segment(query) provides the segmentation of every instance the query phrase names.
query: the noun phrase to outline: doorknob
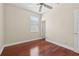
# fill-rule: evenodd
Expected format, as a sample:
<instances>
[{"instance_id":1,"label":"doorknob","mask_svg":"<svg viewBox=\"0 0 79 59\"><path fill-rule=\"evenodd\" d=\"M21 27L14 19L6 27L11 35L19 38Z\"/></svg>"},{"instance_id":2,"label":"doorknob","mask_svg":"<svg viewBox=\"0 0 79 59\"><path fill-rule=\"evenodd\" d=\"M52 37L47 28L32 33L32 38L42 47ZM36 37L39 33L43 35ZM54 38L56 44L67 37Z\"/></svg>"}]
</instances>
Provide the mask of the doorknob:
<instances>
[{"instance_id":1,"label":"doorknob","mask_svg":"<svg viewBox=\"0 0 79 59\"><path fill-rule=\"evenodd\" d=\"M77 34L79 33L75 33L73 34Z\"/></svg>"}]
</instances>

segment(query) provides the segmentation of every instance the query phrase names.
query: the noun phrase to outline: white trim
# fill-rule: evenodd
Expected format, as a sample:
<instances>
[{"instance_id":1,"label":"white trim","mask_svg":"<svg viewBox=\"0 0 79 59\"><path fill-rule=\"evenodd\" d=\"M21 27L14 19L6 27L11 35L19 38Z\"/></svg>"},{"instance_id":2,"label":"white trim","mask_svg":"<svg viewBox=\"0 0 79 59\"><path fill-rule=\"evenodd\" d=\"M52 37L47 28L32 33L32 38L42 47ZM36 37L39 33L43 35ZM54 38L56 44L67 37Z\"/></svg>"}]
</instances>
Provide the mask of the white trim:
<instances>
[{"instance_id":1,"label":"white trim","mask_svg":"<svg viewBox=\"0 0 79 59\"><path fill-rule=\"evenodd\" d=\"M4 48L10 46L19 44L32 41L34 40L38 40L43 38L37 38L35 39L27 40L19 42L8 44L3 45L0 51L0 56Z\"/></svg>"},{"instance_id":2,"label":"white trim","mask_svg":"<svg viewBox=\"0 0 79 59\"><path fill-rule=\"evenodd\" d=\"M2 48L0 50L0 56L4 48L4 46L2 46Z\"/></svg>"},{"instance_id":3,"label":"white trim","mask_svg":"<svg viewBox=\"0 0 79 59\"><path fill-rule=\"evenodd\" d=\"M50 40L46 39L46 41L49 41L47 42L53 43L60 46L68 49L73 51L77 53L79 53L76 49L75 51L74 48L70 47L69 47L66 45L61 44L56 42L54 42Z\"/></svg>"},{"instance_id":4,"label":"white trim","mask_svg":"<svg viewBox=\"0 0 79 59\"><path fill-rule=\"evenodd\" d=\"M78 43L78 38L79 34L78 29L78 21L77 17L78 17L77 13L79 12L79 9L75 9L77 10L74 10L74 51L75 49L78 53L79 52Z\"/></svg>"},{"instance_id":5,"label":"white trim","mask_svg":"<svg viewBox=\"0 0 79 59\"><path fill-rule=\"evenodd\" d=\"M23 43L28 42L35 40L41 39L43 38L36 38L34 39L28 40L17 42L9 44L5 44L4 47L15 45Z\"/></svg>"}]
</instances>

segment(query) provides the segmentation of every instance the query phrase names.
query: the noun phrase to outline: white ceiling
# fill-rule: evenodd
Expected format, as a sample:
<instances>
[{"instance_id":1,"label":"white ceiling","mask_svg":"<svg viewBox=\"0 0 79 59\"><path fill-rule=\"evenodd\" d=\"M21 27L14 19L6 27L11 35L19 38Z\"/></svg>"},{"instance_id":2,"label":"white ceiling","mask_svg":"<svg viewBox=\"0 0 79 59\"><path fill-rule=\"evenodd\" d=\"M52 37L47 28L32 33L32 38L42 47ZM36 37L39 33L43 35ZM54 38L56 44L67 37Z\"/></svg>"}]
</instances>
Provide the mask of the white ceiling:
<instances>
[{"instance_id":1,"label":"white ceiling","mask_svg":"<svg viewBox=\"0 0 79 59\"><path fill-rule=\"evenodd\" d=\"M29 10L30 10L37 13L42 14L50 10L52 9L50 9L49 9L43 6L42 9L41 13L40 11L39 13L39 5L36 5L39 3L9 3L12 5L22 8ZM47 3L45 4L49 5L53 7L52 10L56 5L57 4L51 3Z\"/></svg>"}]
</instances>

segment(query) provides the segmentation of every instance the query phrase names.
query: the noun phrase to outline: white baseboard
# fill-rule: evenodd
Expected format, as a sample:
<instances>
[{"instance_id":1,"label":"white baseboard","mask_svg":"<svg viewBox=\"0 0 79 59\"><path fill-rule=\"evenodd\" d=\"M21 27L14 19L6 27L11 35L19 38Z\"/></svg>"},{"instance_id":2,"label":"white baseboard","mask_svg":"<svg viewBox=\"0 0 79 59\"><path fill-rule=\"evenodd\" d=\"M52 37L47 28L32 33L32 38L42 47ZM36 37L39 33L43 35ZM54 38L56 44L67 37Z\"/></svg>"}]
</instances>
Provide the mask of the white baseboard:
<instances>
[{"instance_id":1,"label":"white baseboard","mask_svg":"<svg viewBox=\"0 0 79 59\"><path fill-rule=\"evenodd\" d=\"M2 52L5 47L14 45L23 43L28 42L35 40L41 39L43 38L35 38L37 39L33 39L24 41L14 43L3 45L3 46L0 51L0 56ZM47 39L45 40L51 43L53 43L60 46L71 50L77 53L79 53L78 51L74 50L74 48L66 46L67 45L63 45L56 42L52 42L51 40L47 40Z\"/></svg>"},{"instance_id":2,"label":"white baseboard","mask_svg":"<svg viewBox=\"0 0 79 59\"><path fill-rule=\"evenodd\" d=\"M33 39L22 41L9 44L5 44L4 47L6 47L19 44L32 41L34 40L43 39L41 38L37 38Z\"/></svg>"},{"instance_id":3,"label":"white baseboard","mask_svg":"<svg viewBox=\"0 0 79 59\"><path fill-rule=\"evenodd\" d=\"M2 48L0 50L0 56L4 48L4 46L2 46Z\"/></svg>"},{"instance_id":4,"label":"white baseboard","mask_svg":"<svg viewBox=\"0 0 79 59\"><path fill-rule=\"evenodd\" d=\"M74 48L70 47L67 46L56 42L51 42L53 41L47 39L45 40L51 43L53 43L60 46L68 49L73 51L77 53L79 53L78 51L74 50Z\"/></svg>"},{"instance_id":5,"label":"white baseboard","mask_svg":"<svg viewBox=\"0 0 79 59\"><path fill-rule=\"evenodd\" d=\"M34 40L43 39L41 38L34 38L36 39L27 40L14 43L8 44L3 45L3 46L0 51L0 56L4 48L10 46L19 44L32 41Z\"/></svg>"}]
</instances>

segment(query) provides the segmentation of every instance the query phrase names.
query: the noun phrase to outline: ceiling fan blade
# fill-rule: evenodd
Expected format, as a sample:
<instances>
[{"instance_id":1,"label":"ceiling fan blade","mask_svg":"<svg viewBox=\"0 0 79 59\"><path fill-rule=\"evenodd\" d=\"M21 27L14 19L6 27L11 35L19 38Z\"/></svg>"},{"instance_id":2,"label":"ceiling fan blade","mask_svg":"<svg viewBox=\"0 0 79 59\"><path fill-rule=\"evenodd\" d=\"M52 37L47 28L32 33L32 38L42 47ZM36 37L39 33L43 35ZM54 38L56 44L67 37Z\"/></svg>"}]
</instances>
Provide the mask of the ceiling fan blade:
<instances>
[{"instance_id":1,"label":"ceiling fan blade","mask_svg":"<svg viewBox=\"0 0 79 59\"><path fill-rule=\"evenodd\" d=\"M36 5L43 5L45 3L39 3Z\"/></svg>"},{"instance_id":2,"label":"ceiling fan blade","mask_svg":"<svg viewBox=\"0 0 79 59\"><path fill-rule=\"evenodd\" d=\"M44 6L50 9L52 9L52 7L48 5L43 3Z\"/></svg>"}]
</instances>

